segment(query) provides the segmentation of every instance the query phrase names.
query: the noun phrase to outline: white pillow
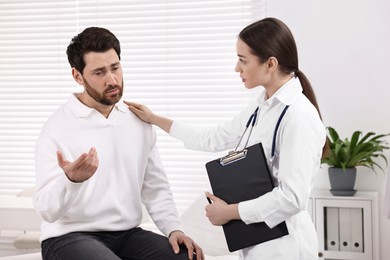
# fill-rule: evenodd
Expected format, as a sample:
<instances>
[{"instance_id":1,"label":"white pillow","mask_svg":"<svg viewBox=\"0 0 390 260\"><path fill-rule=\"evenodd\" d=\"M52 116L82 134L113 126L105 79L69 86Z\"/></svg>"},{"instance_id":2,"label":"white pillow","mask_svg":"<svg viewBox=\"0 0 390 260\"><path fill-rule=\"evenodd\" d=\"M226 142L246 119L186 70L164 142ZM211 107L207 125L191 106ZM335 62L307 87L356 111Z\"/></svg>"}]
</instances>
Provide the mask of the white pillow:
<instances>
[{"instance_id":1,"label":"white pillow","mask_svg":"<svg viewBox=\"0 0 390 260\"><path fill-rule=\"evenodd\" d=\"M29 231L22 235L21 235L14 240L13 244L15 248L20 249L40 249L41 247L40 241L39 240L40 236L40 232L38 231Z\"/></svg>"},{"instance_id":2,"label":"white pillow","mask_svg":"<svg viewBox=\"0 0 390 260\"><path fill-rule=\"evenodd\" d=\"M12 256L8 256L0 257L0 259L9 260L42 260L41 253L39 252L35 252L37 253L29 253L16 255Z\"/></svg>"},{"instance_id":3,"label":"white pillow","mask_svg":"<svg viewBox=\"0 0 390 260\"><path fill-rule=\"evenodd\" d=\"M196 201L192 203L189 207L181 216L182 223L183 227L185 233L193 239L203 250L205 255L214 256L228 255L232 255L234 253L229 252L226 241L223 231L222 227L212 225L209 221L205 214L205 207L208 203L205 195L201 195Z\"/></svg>"}]
</instances>

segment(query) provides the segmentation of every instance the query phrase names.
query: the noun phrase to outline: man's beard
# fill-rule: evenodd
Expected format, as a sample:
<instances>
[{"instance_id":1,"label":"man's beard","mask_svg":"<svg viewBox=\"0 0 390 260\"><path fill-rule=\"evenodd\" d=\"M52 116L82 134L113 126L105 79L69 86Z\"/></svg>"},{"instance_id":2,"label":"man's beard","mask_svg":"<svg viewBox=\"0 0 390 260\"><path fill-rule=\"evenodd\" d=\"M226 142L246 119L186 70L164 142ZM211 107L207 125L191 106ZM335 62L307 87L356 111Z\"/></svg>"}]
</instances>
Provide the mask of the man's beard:
<instances>
[{"instance_id":1,"label":"man's beard","mask_svg":"<svg viewBox=\"0 0 390 260\"><path fill-rule=\"evenodd\" d=\"M88 94L91 97L97 102L104 105L113 105L117 103L121 98L123 93L123 78L122 81L122 86L118 85L111 85L106 89L104 90L102 94L98 93L84 78L84 84L85 90ZM107 94L107 92L112 90L115 89L119 89L119 93L114 95Z\"/></svg>"}]
</instances>

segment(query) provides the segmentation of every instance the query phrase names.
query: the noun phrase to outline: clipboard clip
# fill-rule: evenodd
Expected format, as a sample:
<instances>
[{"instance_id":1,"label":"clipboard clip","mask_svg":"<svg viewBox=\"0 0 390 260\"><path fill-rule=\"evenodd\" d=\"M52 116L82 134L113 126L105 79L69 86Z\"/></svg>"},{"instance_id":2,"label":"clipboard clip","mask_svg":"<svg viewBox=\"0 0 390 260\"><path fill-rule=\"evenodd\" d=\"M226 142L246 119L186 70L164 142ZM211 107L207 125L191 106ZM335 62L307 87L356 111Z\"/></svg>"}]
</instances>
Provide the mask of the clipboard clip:
<instances>
[{"instance_id":1,"label":"clipboard clip","mask_svg":"<svg viewBox=\"0 0 390 260\"><path fill-rule=\"evenodd\" d=\"M246 125L246 127L234 151L229 151L227 155L219 159L219 163L223 166L225 166L229 164L245 158L246 158L247 153L247 149L245 149L246 148L253 128L256 122L257 115L259 110L259 107L257 107L253 114L250 117ZM244 147L244 149L238 151L237 150L249 126L251 126L251 128Z\"/></svg>"},{"instance_id":2,"label":"clipboard clip","mask_svg":"<svg viewBox=\"0 0 390 260\"><path fill-rule=\"evenodd\" d=\"M247 149L244 149L240 151L229 151L228 155L224 156L225 157L220 158L220 162L219 163L223 166L224 166L242 159L246 158L247 153Z\"/></svg>"},{"instance_id":3,"label":"clipboard clip","mask_svg":"<svg viewBox=\"0 0 390 260\"><path fill-rule=\"evenodd\" d=\"M224 166L242 159L246 158L247 153L247 149L245 149L246 148L254 126L256 122L257 115L259 110L259 107L257 107L253 114L250 117L246 125L246 127L238 143L236 148L232 151L229 151L227 155L219 159L221 165ZM273 159L275 155L276 137L277 131L282 119L286 112L289 107L290 106L286 105L278 119L274 132L272 146L271 161L270 159L271 165ZM250 131L245 144L244 148L244 149L238 151L237 150L242 141L243 138L249 126L251 126Z\"/></svg>"}]
</instances>

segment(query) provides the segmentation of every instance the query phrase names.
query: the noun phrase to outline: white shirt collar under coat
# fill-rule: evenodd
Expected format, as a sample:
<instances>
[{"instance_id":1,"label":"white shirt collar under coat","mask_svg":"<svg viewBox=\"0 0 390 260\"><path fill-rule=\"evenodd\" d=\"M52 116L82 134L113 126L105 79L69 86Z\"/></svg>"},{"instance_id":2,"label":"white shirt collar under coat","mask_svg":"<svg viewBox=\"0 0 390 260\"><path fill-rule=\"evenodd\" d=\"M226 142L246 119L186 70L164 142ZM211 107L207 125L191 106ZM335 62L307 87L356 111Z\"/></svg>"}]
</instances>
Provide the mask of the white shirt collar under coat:
<instances>
[{"instance_id":1,"label":"white shirt collar under coat","mask_svg":"<svg viewBox=\"0 0 390 260\"><path fill-rule=\"evenodd\" d=\"M300 94L302 94L303 89L298 78L295 77L291 78L291 79L278 89L279 90L273 94L269 99L265 100L266 91L264 90L260 96L258 101L260 105L264 104L269 103L267 104L272 104L277 100L282 103L286 105L290 105L293 104Z\"/></svg>"}]
</instances>

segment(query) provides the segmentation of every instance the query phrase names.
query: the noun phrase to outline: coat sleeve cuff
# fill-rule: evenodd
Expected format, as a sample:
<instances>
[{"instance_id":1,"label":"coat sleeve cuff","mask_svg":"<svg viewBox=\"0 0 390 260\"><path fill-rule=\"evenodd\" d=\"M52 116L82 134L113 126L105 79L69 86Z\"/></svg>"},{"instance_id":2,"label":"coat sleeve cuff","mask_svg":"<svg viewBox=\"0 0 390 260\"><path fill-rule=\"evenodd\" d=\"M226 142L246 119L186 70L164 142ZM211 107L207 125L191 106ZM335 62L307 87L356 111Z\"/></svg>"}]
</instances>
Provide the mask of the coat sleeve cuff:
<instances>
[{"instance_id":1,"label":"coat sleeve cuff","mask_svg":"<svg viewBox=\"0 0 390 260\"><path fill-rule=\"evenodd\" d=\"M274 227L283 221L282 216L278 216L278 215L274 210L271 202L270 192L256 199L240 202L238 207L239 213L241 218L244 223L249 224L261 222L265 222L268 227L272 228ZM262 205L262 207L259 206Z\"/></svg>"},{"instance_id":2,"label":"coat sleeve cuff","mask_svg":"<svg viewBox=\"0 0 390 260\"><path fill-rule=\"evenodd\" d=\"M189 129L187 129L186 125L178 122L174 120L171 126L169 134L173 137L180 140L184 140L185 136L188 136L188 132L191 132L191 128Z\"/></svg>"},{"instance_id":3,"label":"coat sleeve cuff","mask_svg":"<svg viewBox=\"0 0 390 260\"><path fill-rule=\"evenodd\" d=\"M238 209L239 213L241 219L244 223L249 224L255 223L263 221L261 216L259 215L258 211L254 210L253 210L256 206L256 204L254 200L250 200L242 202L241 201L238 205Z\"/></svg>"}]
</instances>

